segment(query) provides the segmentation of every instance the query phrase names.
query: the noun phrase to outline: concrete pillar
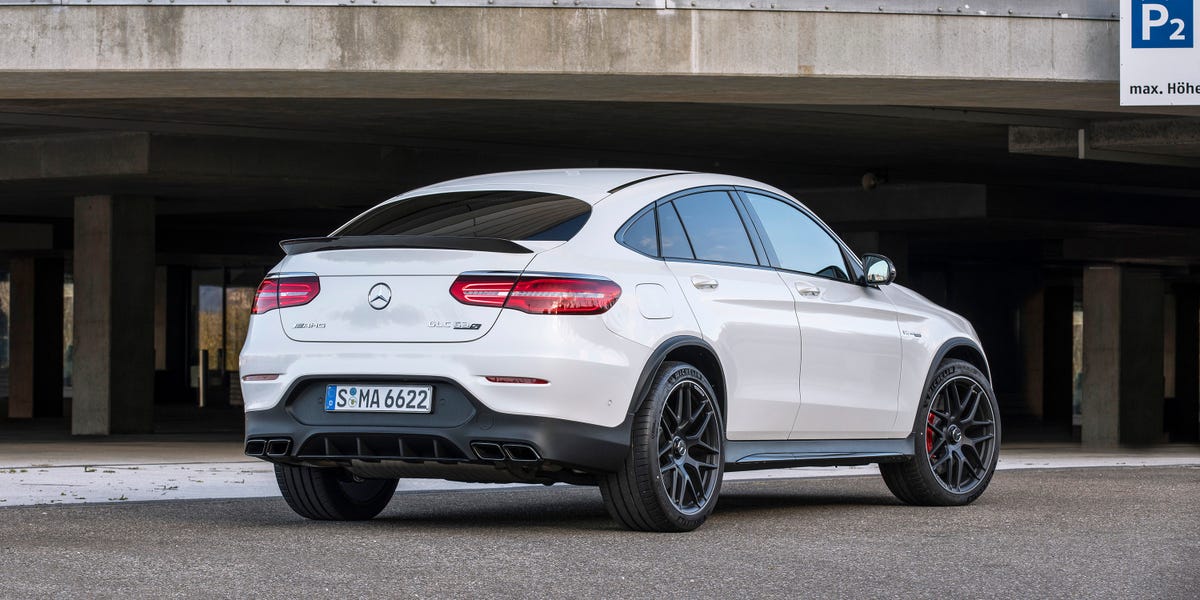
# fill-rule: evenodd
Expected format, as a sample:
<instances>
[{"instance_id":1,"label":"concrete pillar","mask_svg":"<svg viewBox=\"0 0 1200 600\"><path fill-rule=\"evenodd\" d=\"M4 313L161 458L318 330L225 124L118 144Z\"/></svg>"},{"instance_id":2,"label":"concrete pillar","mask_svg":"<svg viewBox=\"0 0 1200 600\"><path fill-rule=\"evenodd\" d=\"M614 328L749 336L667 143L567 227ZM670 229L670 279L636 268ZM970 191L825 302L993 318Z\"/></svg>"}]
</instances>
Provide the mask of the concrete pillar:
<instances>
[{"instance_id":1,"label":"concrete pillar","mask_svg":"<svg viewBox=\"0 0 1200 600\"><path fill-rule=\"evenodd\" d=\"M1113 265L1089 267L1083 273L1083 341L1082 440L1085 445L1100 447L1153 444L1163 440L1163 316L1164 284L1159 274Z\"/></svg>"},{"instance_id":2,"label":"concrete pillar","mask_svg":"<svg viewBox=\"0 0 1200 600\"><path fill-rule=\"evenodd\" d=\"M154 203L152 198L136 196L88 196L75 199L75 245L74 249L75 319L74 399L72 413L72 433L78 435L151 432L153 422L154 362L154 278L155 270Z\"/></svg>"},{"instance_id":3,"label":"concrete pillar","mask_svg":"<svg viewBox=\"0 0 1200 600\"><path fill-rule=\"evenodd\" d=\"M61 417L63 405L63 260L55 257L15 258L11 262L10 371L8 416L12 418Z\"/></svg>"},{"instance_id":4,"label":"concrete pillar","mask_svg":"<svg viewBox=\"0 0 1200 600\"><path fill-rule=\"evenodd\" d=\"M1044 289L1043 351L1043 370L1042 412L1044 422L1069 432L1072 426L1074 382L1073 377L1073 335L1074 287L1070 285L1052 285Z\"/></svg>"},{"instance_id":5,"label":"concrete pillar","mask_svg":"<svg viewBox=\"0 0 1200 600\"><path fill-rule=\"evenodd\" d=\"M190 388L188 356L187 331L189 312L189 269L181 266L163 266L156 269L155 346L155 364L156 372L155 393L156 403L194 404L195 400Z\"/></svg>"},{"instance_id":6,"label":"concrete pillar","mask_svg":"<svg viewBox=\"0 0 1200 600\"><path fill-rule=\"evenodd\" d=\"M1045 322L1045 297L1044 290L1038 290L1026 299L1021 309L1020 328L1021 343L1024 360L1024 380L1023 393L1026 409L1030 416L1042 419L1044 414Z\"/></svg>"},{"instance_id":7,"label":"concrete pillar","mask_svg":"<svg viewBox=\"0 0 1200 600\"><path fill-rule=\"evenodd\" d=\"M1073 386L1072 371L1074 289L1070 286L1050 285L1036 291L1026 299L1021 312L1021 341L1024 358L1024 397L1029 416L1040 420L1048 432L1069 434L1071 429Z\"/></svg>"},{"instance_id":8,"label":"concrete pillar","mask_svg":"<svg viewBox=\"0 0 1200 600\"><path fill-rule=\"evenodd\" d=\"M1171 442L1194 442L1200 440L1200 287L1193 285L1176 286L1175 337L1175 406L1177 411L1172 420L1174 425Z\"/></svg>"}]
</instances>

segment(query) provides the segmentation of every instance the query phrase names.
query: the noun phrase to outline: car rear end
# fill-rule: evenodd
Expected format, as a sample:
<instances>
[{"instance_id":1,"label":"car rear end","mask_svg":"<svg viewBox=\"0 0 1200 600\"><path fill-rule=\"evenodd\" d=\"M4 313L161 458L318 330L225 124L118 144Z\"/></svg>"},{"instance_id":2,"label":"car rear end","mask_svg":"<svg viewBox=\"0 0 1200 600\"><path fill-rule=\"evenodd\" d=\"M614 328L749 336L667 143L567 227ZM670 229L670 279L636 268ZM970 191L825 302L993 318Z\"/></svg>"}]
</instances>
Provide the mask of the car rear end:
<instances>
[{"instance_id":1,"label":"car rear end","mask_svg":"<svg viewBox=\"0 0 1200 600\"><path fill-rule=\"evenodd\" d=\"M601 316L619 300L622 289L598 273L537 273L537 254L565 245L586 224L592 208L587 202L555 193L501 190L432 193L389 203L368 211L329 237L284 242L287 256L260 286L241 362L247 426L246 453L283 464L343 467L360 477L430 477L474 481L565 481L586 479L588 473L613 469L623 459L629 440L627 416L630 398L648 349L610 332Z\"/></svg>"}]
</instances>

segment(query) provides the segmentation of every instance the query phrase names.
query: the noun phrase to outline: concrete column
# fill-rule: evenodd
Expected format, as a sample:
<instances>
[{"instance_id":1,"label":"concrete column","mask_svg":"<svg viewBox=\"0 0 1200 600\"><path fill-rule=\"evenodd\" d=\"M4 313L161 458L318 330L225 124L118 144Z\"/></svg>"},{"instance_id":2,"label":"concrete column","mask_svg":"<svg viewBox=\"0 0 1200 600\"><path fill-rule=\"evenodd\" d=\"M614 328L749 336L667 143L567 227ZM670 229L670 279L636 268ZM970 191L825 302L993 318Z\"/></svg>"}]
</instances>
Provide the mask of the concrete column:
<instances>
[{"instance_id":1,"label":"concrete column","mask_svg":"<svg viewBox=\"0 0 1200 600\"><path fill-rule=\"evenodd\" d=\"M190 390L186 332L190 307L189 300L189 268L177 266L165 266L157 268L156 279L156 297L155 320L156 371L155 394L157 403L194 404L195 400Z\"/></svg>"},{"instance_id":2,"label":"concrete column","mask_svg":"<svg viewBox=\"0 0 1200 600\"><path fill-rule=\"evenodd\" d=\"M1158 443L1163 439L1163 317L1164 285L1159 274L1114 265L1090 267L1084 270L1083 285L1083 357L1082 441L1087 446L1112 447L1123 444L1138 445Z\"/></svg>"},{"instance_id":3,"label":"concrete column","mask_svg":"<svg viewBox=\"0 0 1200 600\"><path fill-rule=\"evenodd\" d=\"M1024 388L1025 404L1030 417L1040 420L1048 432L1070 433L1071 424L1073 387L1072 372L1072 345L1073 339L1072 320L1074 291L1071 286L1051 285L1038 290L1026 299L1021 311L1021 340L1025 371Z\"/></svg>"},{"instance_id":4,"label":"concrete column","mask_svg":"<svg viewBox=\"0 0 1200 600\"><path fill-rule=\"evenodd\" d=\"M1074 288L1070 285L1047 286L1044 291L1043 354L1043 419L1046 424L1058 426L1065 431L1070 432L1072 425L1074 381L1073 376L1073 332Z\"/></svg>"},{"instance_id":5,"label":"concrete column","mask_svg":"<svg viewBox=\"0 0 1200 600\"><path fill-rule=\"evenodd\" d=\"M72 414L72 433L78 435L151 432L153 421L154 370L154 276L155 272L154 203L150 197L87 196L75 200L75 323L74 398Z\"/></svg>"},{"instance_id":6,"label":"concrete column","mask_svg":"<svg viewBox=\"0 0 1200 600\"><path fill-rule=\"evenodd\" d=\"M1175 404L1177 412L1174 420L1175 432L1172 436L1172 442L1194 442L1200 440L1200 287L1193 285L1180 286L1176 287L1175 352Z\"/></svg>"},{"instance_id":7,"label":"concrete column","mask_svg":"<svg viewBox=\"0 0 1200 600\"><path fill-rule=\"evenodd\" d=\"M9 418L62 417L63 397L63 261L59 257L15 258L11 263L10 368L10 394L8 412Z\"/></svg>"},{"instance_id":8,"label":"concrete column","mask_svg":"<svg viewBox=\"0 0 1200 600\"><path fill-rule=\"evenodd\" d=\"M1026 299L1021 309L1020 328L1021 343L1024 360L1024 385L1023 393L1026 409L1030 416L1042 419L1044 415L1045 322L1045 290L1038 290Z\"/></svg>"}]
</instances>

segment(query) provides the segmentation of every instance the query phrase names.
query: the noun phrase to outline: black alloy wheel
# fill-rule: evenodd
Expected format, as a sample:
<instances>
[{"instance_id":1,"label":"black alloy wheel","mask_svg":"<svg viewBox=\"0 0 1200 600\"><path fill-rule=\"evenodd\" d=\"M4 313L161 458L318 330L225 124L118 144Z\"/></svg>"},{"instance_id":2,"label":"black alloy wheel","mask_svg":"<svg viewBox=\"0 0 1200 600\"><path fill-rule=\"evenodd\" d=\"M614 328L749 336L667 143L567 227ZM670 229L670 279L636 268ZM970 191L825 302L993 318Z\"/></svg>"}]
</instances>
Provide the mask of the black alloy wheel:
<instances>
[{"instance_id":1,"label":"black alloy wheel","mask_svg":"<svg viewBox=\"0 0 1200 600\"><path fill-rule=\"evenodd\" d=\"M724 468L724 426L717 395L703 373L687 363L669 361L660 366L643 401L634 416L629 453L619 471L601 477L599 483L606 507L612 517L627 528L644 531L677 532L694 530L705 521L714 508L719 495Z\"/></svg>"},{"instance_id":2,"label":"black alloy wheel","mask_svg":"<svg viewBox=\"0 0 1200 600\"><path fill-rule=\"evenodd\" d=\"M717 409L711 397L695 381L685 380L678 383L669 393L659 422L658 451L661 482L668 497L676 509L685 514L696 514L712 499L717 487L721 457L721 434Z\"/></svg>"},{"instance_id":3,"label":"black alloy wheel","mask_svg":"<svg viewBox=\"0 0 1200 600\"><path fill-rule=\"evenodd\" d=\"M945 489L956 494L969 493L988 476L996 439L996 421L986 392L980 384L969 377L957 376L943 383L927 413L926 444L930 468Z\"/></svg>"},{"instance_id":4,"label":"black alloy wheel","mask_svg":"<svg viewBox=\"0 0 1200 600\"><path fill-rule=\"evenodd\" d=\"M988 379L978 368L962 360L948 359L938 366L918 408L913 438L915 442L914 456L902 462L881 463L879 467L886 484L897 498L909 505L950 506L970 504L982 494L993 477L998 459L1001 428L997 403Z\"/></svg>"}]
</instances>

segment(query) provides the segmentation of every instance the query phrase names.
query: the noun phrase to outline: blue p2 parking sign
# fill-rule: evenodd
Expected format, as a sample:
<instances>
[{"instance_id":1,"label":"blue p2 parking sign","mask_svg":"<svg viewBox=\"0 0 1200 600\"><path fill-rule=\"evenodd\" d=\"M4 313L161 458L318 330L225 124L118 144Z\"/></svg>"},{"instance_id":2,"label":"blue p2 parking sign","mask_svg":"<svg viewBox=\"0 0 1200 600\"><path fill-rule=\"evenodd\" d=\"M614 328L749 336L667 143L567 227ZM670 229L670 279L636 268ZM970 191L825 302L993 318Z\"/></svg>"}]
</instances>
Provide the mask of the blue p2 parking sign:
<instances>
[{"instance_id":1,"label":"blue p2 parking sign","mask_svg":"<svg viewBox=\"0 0 1200 600\"><path fill-rule=\"evenodd\" d=\"M1194 4L1193 0L1132 0L1131 22L1132 48L1193 48L1193 22Z\"/></svg>"}]
</instances>

